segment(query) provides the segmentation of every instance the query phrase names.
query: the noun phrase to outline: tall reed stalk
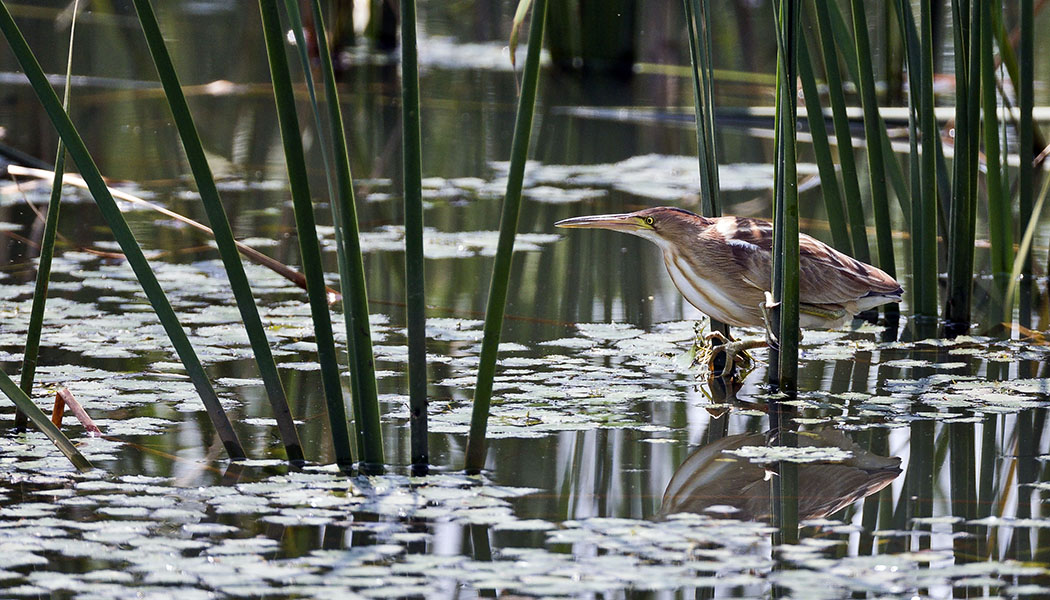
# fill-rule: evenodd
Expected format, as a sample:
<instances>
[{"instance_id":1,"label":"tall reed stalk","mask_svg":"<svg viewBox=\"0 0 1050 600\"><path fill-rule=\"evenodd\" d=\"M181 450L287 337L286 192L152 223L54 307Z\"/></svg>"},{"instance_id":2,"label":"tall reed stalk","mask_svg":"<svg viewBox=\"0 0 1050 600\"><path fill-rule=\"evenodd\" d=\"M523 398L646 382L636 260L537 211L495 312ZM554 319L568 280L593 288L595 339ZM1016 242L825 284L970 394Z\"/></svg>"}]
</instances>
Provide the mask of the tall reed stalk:
<instances>
[{"instance_id":1,"label":"tall reed stalk","mask_svg":"<svg viewBox=\"0 0 1050 600\"><path fill-rule=\"evenodd\" d=\"M1032 0L1021 0L1020 5L1019 80L1018 101L1019 108L1018 139L1019 166L1018 173L1019 223L1026 224L1032 220L1033 211L1034 172L1032 154L1034 140L1033 119L1034 97L1034 9ZM1027 327L1031 327L1032 299L1032 259L1031 250L1022 252L1021 289L1019 311L1019 324Z\"/></svg>"},{"instance_id":2,"label":"tall reed stalk","mask_svg":"<svg viewBox=\"0 0 1050 600\"><path fill-rule=\"evenodd\" d=\"M325 127L318 101L311 57L297 0L284 0L305 80L318 137L332 214L338 268L343 301L343 315L347 338L347 349L351 383L351 402L354 419L354 434L361 457L358 467L371 474L383 471L382 439L370 326L368 320L368 305L352 181L341 111L325 23L318 0L311 0L316 45L324 81L329 126Z\"/></svg>"},{"instance_id":3,"label":"tall reed stalk","mask_svg":"<svg viewBox=\"0 0 1050 600\"><path fill-rule=\"evenodd\" d=\"M162 34L149 0L133 0L140 23L160 79L203 204L208 216L220 255L222 260L268 396L289 461L303 461L305 457L277 368L250 285L239 256L234 235L217 190L204 150L171 58L164 43Z\"/></svg>"},{"instance_id":4,"label":"tall reed stalk","mask_svg":"<svg viewBox=\"0 0 1050 600\"><path fill-rule=\"evenodd\" d=\"M1014 258L1012 269L1009 277L1003 304L1003 319L1009 321L1011 317L1014 296L1019 287L1023 293L1031 293L1031 286L1026 290L1024 286L1025 282L1023 276L1024 264L1030 257L1035 234L1044 205L1050 190L1050 177L1045 177L1041 190L1030 209L1029 220L1024 225L1023 231L1019 245L1017 254ZM1028 317L1030 322L1030 313Z\"/></svg>"},{"instance_id":5,"label":"tall reed stalk","mask_svg":"<svg viewBox=\"0 0 1050 600\"><path fill-rule=\"evenodd\" d=\"M857 72L856 82L860 91L866 142L869 180L876 231L879 267L891 276L895 276L895 264L893 252L889 214L888 192L886 182L885 156L883 146L883 134L878 107L864 5L858 0L850 0L853 22ZM888 317L900 313L896 304L891 303L883 310Z\"/></svg>"},{"instance_id":6,"label":"tall reed stalk","mask_svg":"<svg viewBox=\"0 0 1050 600\"><path fill-rule=\"evenodd\" d=\"M188 338L156 277L83 142L13 19L5 3L0 0L0 29L11 47L22 69L78 168L103 216L122 250L189 375L228 454L233 459L245 458L243 448Z\"/></svg>"},{"instance_id":7,"label":"tall reed stalk","mask_svg":"<svg viewBox=\"0 0 1050 600\"><path fill-rule=\"evenodd\" d=\"M924 257L922 253L923 232L921 219L917 213L921 210L922 196L919 142L919 105L921 89L920 79L921 73L920 44L914 23L914 17L910 1L906 0L897 0L898 21L904 43L908 80L908 103L909 152L908 157L910 192L915 202L912 203L912 212L909 218L909 237L912 261L913 285L908 286L914 304L918 306L919 300L926 295L923 287L924 279L919 275L923 270Z\"/></svg>"},{"instance_id":8,"label":"tall reed stalk","mask_svg":"<svg viewBox=\"0 0 1050 600\"><path fill-rule=\"evenodd\" d=\"M842 175L846 211L849 221L849 229L852 245L852 256L864 262L871 262L867 232L852 141L852 134L847 114L842 81L839 66L839 54L837 50L829 11L826 4L815 1L813 10L816 17L829 96L838 151L838 159Z\"/></svg>"},{"instance_id":9,"label":"tall reed stalk","mask_svg":"<svg viewBox=\"0 0 1050 600\"><path fill-rule=\"evenodd\" d=\"M698 0L684 0L684 4L692 70L699 173L701 215L708 217L721 217L721 207L717 152L714 121L714 75L711 51L711 3ZM711 320L710 327L712 331L718 331L727 336L730 332L727 324ZM720 372L724 366L725 353L720 353L714 365L715 372Z\"/></svg>"},{"instance_id":10,"label":"tall reed stalk","mask_svg":"<svg viewBox=\"0 0 1050 600\"><path fill-rule=\"evenodd\" d=\"M713 69L711 59L710 20L709 8L700 0L685 0L684 4L691 62L697 139L701 197L701 206L705 216L720 216L720 209L717 158L714 131L713 94Z\"/></svg>"},{"instance_id":11,"label":"tall reed stalk","mask_svg":"<svg viewBox=\"0 0 1050 600\"><path fill-rule=\"evenodd\" d=\"M351 469L353 465L346 411L344 403L325 286L323 269L297 115L277 6L274 0L260 0L259 5L278 117L284 149L303 270L306 279L326 405L337 464L344 469Z\"/></svg>"},{"instance_id":12,"label":"tall reed stalk","mask_svg":"<svg viewBox=\"0 0 1050 600\"><path fill-rule=\"evenodd\" d=\"M910 139L912 149L909 173L912 182L910 232L912 256L913 304L914 313L918 318L935 319L937 315L938 269L937 238L937 146L940 142L939 133L934 116L932 28L929 3L922 3L921 16L922 36L916 30L915 20L910 1L899 0L897 5L900 25L905 43L909 82L909 121L912 132Z\"/></svg>"},{"instance_id":13,"label":"tall reed stalk","mask_svg":"<svg viewBox=\"0 0 1050 600\"><path fill-rule=\"evenodd\" d=\"M779 0L777 12L777 31L778 53L777 71L775 187L772 293L776 306L773 310L772 325L777 333L779 348L771 354L769 380L783 392L793 397L797 389L799 326L799 273L798 200L796 154L797 106L798 21L799 7L797 0Z\"/></svg>"},{"instance_id":14,"label":"tall reed stalk","mask_svg":"<svg viewBox=\"0 0 1050 600\"><path fill-rule=\"evenodd\" d=\"M524 171L526 165L539 79L540 57L548 0L537 0L533 4L532 19L516 117L507 187L501 218L500 231L487 306L481 353L474 399L470 432L467 445L465 469L469 472L478 472L484 468L486 452L486 434L498 349L501 333L513 254L513 248L520 208Z\"/></svg>"},{"instance_id":15,"label":"tall reed stalk","mask_svg":"<svg viewBox=\"0 0 1050 600\"><path fill-rule=\"evenodd\" d=\"M311 5L326 97L333 148L337 195L332 205L340 257L340 278L343 295L343 311L347 332L355 424L361 457L367 472L379 472L384 461L383 445L369 314L369 307L351 170L334 68L323 16L319 0L312 0Z\"/></svg>"},{"instance_id":16,"label":"tall reed stalk","mask_svg":"<svg viewBox=\"0 0 1050 600\"><path fill-rule=\"evenodd\" d=\"M64 173L66 152L64 144L59 140L57 147L53 181L41 243L29 323L24 347L19 386L27 396L31 397L39 353L39 348L44 314L48 292L50 275L61 205L62 181ZM79 0L74 0L68 45L63 105L65 112L69 112L71 88L71 75L76 23L79 12ZM27 424L27 414L16 408L15 428L18 432L24 430Z\"/></svg>"},{"instance_id":17,"label":"tall reed stalk","mask_svg":"<svg viewBox=\"0 0 1050 600\"><path fill-rule=\"evenodd\" d=\"M312 61L297 0L285 0L285 6L296 42L296 48L302 68L320 145L332 215L338 268L341 290L353 290L343 295L343 316L348 339L347 346L351 383L351 398L355 437L361 456L358 468L369 473L380 473L383 469L382 441L367 302L352 182L335 79L323 16L317 2L312 2L317 51L321 60L330 128L325 126L318 103ZM354 325L363 315L364 328Z\"/></svg>"},{"instance_id":18,"label":"tall reed stalk","mask_svg":"<svg viewBox=\"0 0 1050 600\"><path fill-rule=\"evenodd\" d=\"M807 46L803 40L798 45L798 65L799 77L802 87L814 154L821 182L821 189L834 247L847 254L854 255L834 162L832 157L826 124Z\"/></svg>"},{"instance_id":19,"label":"tall reed stalk","mask_svg":"<svg viewBox=\"0 0 1050 600\"><path fill-rule=\"evenodd\" d=\"M984 135L984 151L986 167L986 188L988 203L990 254L993 279L1001 302L1007 285L1006 278L1011 269L1013 240L1012 229L1012 207L1003 192L1003 179L998 122L995 66L993 56L993 39L991 10L990 2L982 1L980 23L980 80Z\"/></svg>"},{"instance_id":20,"label":"tall reed stalk","mask_svg":"<svg viewBox=\"0 0 1050 600\"><path fill-rule=\"evenodd\" d=\"M309 99L325 175L325 182L330 200L329 204L333 217L333 228L341 290L350 289L347 280L349 270L341 217L341 201L337 199L336 184L334 180L337 176L333 169L335 136L342 136L341 130L330 129L325 126L317 97L317 88L313 74L313 62L306 36L298 0L284 0L285 10L295 42L296 53L299 58ZM351 397L355 438L359 450L366 445L362 423L358 375L358 369L354 367L354 345L350 342L351 330L351 314L344 303L343 316L348 338L347 352L350 359ZM327 34L318 26L317 50L319 55L324 51L321 44Z\"/></svg>"},{"instance_id":21,"label":"tall reed stalk","mask_svg":"<svg viewBox=\"0 0 1050 600\"><path fill-rule=\"evenodd\" d=\"M882 162L886 178L893 189L906 222L910 217L911 212L908 186L904 179L902 167L892 148L886 124L876 104L874 105L875 129L879 136L883 157ZM834 2L824 3L831 18L832 30L851 78L856 84L858 89L862 89L859 62L866 59L858 56L858 48L838 4ZM892 313L898 313L897 304L883 306ZM879 219L875 220L877 238L881 235L879 229ZM872 59L868 56L866 62L870 64ZM869 71L867 77L874 77ZM891 232L884 234L889 236ZM867 36L865 31L865 41Z\"/></svg>"},{"instance_id":22,"label":"tall reed stalk","mask_svg":"<svg viewBox=\"0 0 1050 600\"><path fill-rule=\"evenodd\" d=\"M410 405L411 461L418 470L425 470L429 461L427 443L427 383L425 298L423 242L422 167L421 133L416 38L416 15L415 0L400 0L401 19L402 141L405 223L406 317L408 333L408 368Z\"/></svg>"},{"instance_id":23,"label":"tall reed stalk","mask_svg":"<svg viewBox=\"0 0 1050 600\"><path fill-rule=\"evenodd\" d=\"M937 225L938 203L937 157L941 151L941 139L934 112L935 99L933 85L934 65L932 2L920 2L921 45L919 121L922 149L920 168L921 192L919 196L912 196L913 213L912 226L914 230L922 232L922 239L913 242L923 258L921 268L913 274L913 281L920 282L922 294L916 296L915 313L930 320L936 319L938 312L938 229ZM914 32L914 19L909 22L910 30Z\"/></svg>"},{"instance_id":24,"label":"tall reed stalk","mask_svg":"<svg viewBox=\"0 0 1050 600\"><path fill-rule=\"evenodd\" d=\"M1006 73L1012 83L1019 106L1021 90L1026 84L1031 85L1032 79L1028 77L1022 79L1022 68L1019 63L1019 57L1023 52L1019 49L1024 43L1024 29L1032 25L1037 16L1035 8L1029 13L1025 13L1024 2L1018 5L1018 22L1014 34L1007 31L1003 13L1005 3L997 3L993 5L992 18L993 37L996 43L998 52L998 59L1001 67L1005 67ZM1046 147L1047 143L1046 135L1038 122L1033 121L1031 128L1032 138L1032 147L1028 150L1033 153L1039 153ZM1038 9L1045 7L1047 3L1043 0L1038 3ZM1018 42L1019 51L1015 53L1013 45ZM1019 127L1020 119L1014 119L1014 124ZM1005 82L1006 76L1000 76L1000 80ZM1027 14L1028 19L1024 20Z\"/></svg>"},{"instance_id":25,"label":"tall reed stalk","mask_svg":"<svg viewBox=\"0 0 1050 600\"><path fill-rule=\"evenodd\" d=\"M945 331L949 336L969 329L973 280L976 214L977 180L980 117L979 42L980 13L977 1L963 0L952 0L953 41L955 46L954 61L956 82L955 107L955 131L951 205L949 213L948 238L948 287L944 311Z\"/></svg>"}]
</instances>

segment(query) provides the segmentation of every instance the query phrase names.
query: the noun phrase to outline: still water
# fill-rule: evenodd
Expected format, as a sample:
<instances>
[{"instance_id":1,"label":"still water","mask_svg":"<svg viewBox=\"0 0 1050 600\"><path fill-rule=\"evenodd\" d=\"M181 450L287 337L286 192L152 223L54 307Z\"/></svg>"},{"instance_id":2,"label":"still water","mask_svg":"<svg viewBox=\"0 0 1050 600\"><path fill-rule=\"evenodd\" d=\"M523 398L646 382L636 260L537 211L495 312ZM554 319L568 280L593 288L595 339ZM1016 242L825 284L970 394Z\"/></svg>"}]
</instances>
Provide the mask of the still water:
<instances>
[{"instance_id":1,"label":"still water","mask_svg":"<svg viewBox=\"0 0 1050 600\"><path fill-rule=\"evenodd\" d=\"M263 266L247 266L311 464L290 470L217 256L205 235L129 203L126 214L206 364L252 460L234 466L225 460L199 400L88 195L67 189L38 378L42 406L63 386L77 397L106 435L91 439L71 415L62 426L99 469L78 476L42 436L3 434L0 443L0 596L77 598L150 597L459 597L524 595L562 597L1043 597L1050 593L1050 519L1042 497L1048 492L1050 349L1045 338L990 337L986 278L979 278L974 335L944 342L905 323L805 332L797 400L771 403L762 361L741 383L708 384L687 359L701 315L678 296L655 249L639 239L607 232L564 232L551 225L561 218L668 204L697 209L695 135L678 108L691 105L689 79L642 73L627 82L545 72L522 215L492 416L488 470L479 478L460 475L510 138L516 94L502 41L506 18L474 14L465 3L423 4L421 30L431 447L434 475L410 479L401 237L399 72L391 57L362 50L347 53L341 91L357 188L390 475L349 479L334 470L305 294ZM294 225L257 16L252 3L158 3L159 12L238 238L289 265L298 262ZM122 190L205 221L131 10L118 2L117 14L88 13L78 26L72 114L101 168ZM3 183L0 209L0 332L0 360L9 375L19 370L41 222L27 204L46 205L47 186L25 179ZM769 123L754 118L721 125L722 185L729 215L769 216L772 176ZM4 143L40 157L53 157L55 139L8 54L2 54ZM58 8L16 13L48 72L60 72L65 44L53 44ZM787 475L798 481L799 544L786 544L770 521L779 504L770 491ZM829 239L813 165L801 165L803 231ZM719 98L727 105L770 105L770 88L727 86ZM330 223L322 170L313 172L318 222ZM331 285L338 285L331 227L321 227ZM908 289L905 236L897 235L898 271ZM770 48L756 47L747 63L772 67ZM681 65L687 59L679 47L650 57ZM9 430L14 407L2 400L0 426ZM648 18L673 18L679 6L670 2ZM1036 256L1046 256L1048 227L1035 240ZM320 166L316 138L305 141Z\"/></svg>"}]
</instances>

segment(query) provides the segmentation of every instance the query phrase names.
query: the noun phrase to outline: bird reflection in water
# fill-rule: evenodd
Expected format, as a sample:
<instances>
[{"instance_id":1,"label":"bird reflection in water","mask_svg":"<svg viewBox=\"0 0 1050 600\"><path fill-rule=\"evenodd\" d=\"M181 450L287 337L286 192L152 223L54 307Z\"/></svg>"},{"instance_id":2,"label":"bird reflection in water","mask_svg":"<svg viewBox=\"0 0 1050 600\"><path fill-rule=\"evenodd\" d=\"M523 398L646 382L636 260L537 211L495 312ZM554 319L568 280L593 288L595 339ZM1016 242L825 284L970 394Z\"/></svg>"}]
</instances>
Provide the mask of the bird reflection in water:
<instances>
[{"instance_id":1,"label":"bird reflection in water","mask_svg":"<svg viewBox=\"0 0 1050 600\"><path fill-rule=\"evenodd\" d=\"M748 446L770 445L770 436L764 433L729 435L701 447L688 456L674 473L665 491L658 519L678 512L704 513L715 507L731 507L736 510L725 516L743 520L770 520L772 512L770 494L770 471L762 465L725 452ZM798 447L838 448L850 451L851 457L843 461L803 463L798 465L798 514L800 520L822 518L886 487L901 473L900 458L879 456L863 449L838 430L828 428L817 431L796 433Z\"/></svg>"}]
</instances>

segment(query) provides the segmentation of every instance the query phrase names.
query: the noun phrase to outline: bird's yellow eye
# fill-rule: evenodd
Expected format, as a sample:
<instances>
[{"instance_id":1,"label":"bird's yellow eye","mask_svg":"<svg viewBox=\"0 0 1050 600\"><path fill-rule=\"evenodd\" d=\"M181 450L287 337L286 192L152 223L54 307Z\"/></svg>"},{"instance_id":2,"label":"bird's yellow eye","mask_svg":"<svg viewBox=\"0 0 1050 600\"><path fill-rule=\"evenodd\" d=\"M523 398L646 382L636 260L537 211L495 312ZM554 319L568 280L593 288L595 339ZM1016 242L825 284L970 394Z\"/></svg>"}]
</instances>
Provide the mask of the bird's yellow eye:
<instances>
[{"instance_id":1,"label":"bird's yellow eye","mask_svg":"<svg viewBox=\"0 0 1050 600\"><path fill-rule=\"evenodd\" d=\"M645 219L645 223L650 226L654 224L654 218L650 216Z\"/></svg>"}]
</instances>

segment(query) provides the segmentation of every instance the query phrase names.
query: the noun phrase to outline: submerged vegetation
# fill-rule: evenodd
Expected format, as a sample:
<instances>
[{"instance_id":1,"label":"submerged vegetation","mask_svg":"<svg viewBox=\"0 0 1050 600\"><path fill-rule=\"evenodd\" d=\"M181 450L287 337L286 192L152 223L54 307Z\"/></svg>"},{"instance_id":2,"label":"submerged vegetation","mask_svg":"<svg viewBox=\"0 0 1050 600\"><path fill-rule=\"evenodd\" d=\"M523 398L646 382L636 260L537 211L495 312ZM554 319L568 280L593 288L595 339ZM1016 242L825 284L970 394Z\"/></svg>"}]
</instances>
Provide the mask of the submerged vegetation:
<instances>
[{"instance_id":1,"label":"submerged vegetation","mask_svg":"<svg viewBox=\"0 0 1050 600\"><path fill-rule=\"evenodd\" d=\"M1040 596L1050 592L1047 414L1050 402L1046 116L1049 104L1043 3L978 0L884 3L773 0L758 7L684 0L623 20L580 2L504 1L488 42L468 43L462 8L430 2L375 3L355 46L329 47L330 33L355 29L325 2L242 2L226 16L244 26L246 70L226 79L235 53L207 60L185 10L137 0L125 21L72 4L63 101L58 100L44 34L58 14L0 0L0 30L13 51L3 64L19 84L14 112L47 115L34 130L55 131L55 168L0 146L13 183L0 189L0 233L12 235L0 276L0 390L15 406L0 406L0 545L11 557L0 569L0 588L14 596L203 593L322 596L341 592L394 596L582 595L665 590L696 597L802 594L821 585L830 597ZM666 203L714 215L773 217L772 331L695 319L649 250L615 236L562 237L552 223L575 214L621 212ZM800 230L901 280L906 298L841 330L799 331ZM705 329L738 338L777 340L754 368L717 378L692 361ZM113 28L135 73L121 80L78 78L72 25L86 17L75 44ZM101 112L159 148L105 143L86 111ZM641 41L666 27L678 53L655 65ZM643 35L589 52L580 42L636 23ZM573 14L589 29L573 39ZM78 171L63 179L66 153Z\"/></svg>"}]
</instances>

